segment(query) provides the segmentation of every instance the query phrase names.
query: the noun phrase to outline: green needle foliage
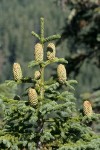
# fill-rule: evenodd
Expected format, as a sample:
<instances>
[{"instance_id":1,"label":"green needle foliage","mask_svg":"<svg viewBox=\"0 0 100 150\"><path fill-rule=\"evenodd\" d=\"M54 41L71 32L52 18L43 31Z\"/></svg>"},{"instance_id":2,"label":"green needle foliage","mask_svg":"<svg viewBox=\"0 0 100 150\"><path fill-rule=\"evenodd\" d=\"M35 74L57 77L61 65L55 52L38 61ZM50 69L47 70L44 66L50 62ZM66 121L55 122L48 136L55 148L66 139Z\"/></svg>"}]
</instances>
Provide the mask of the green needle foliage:
<instances>
[{"instance_id":1,"label":"green needle foliage","mask_svg":"<svg viewBox=\"0 0 100 150\"><path fill-rule=\"evenodd\" d=\"M27 100L20 100L18 96L13 98L2 97L4 108L3 106L4 114L4 122L3 120L4 125L0 131L0 149L2 150L6 149L7 150L55 150L100 150L100 137L95 133L92 130L88 125L90 120L92 121L94 115L91 110L92 110L91 106L89 102L84 105L86 113L84 117L77 111L76 104L76 100L72 91L75 88L72 86L78 82L74 80L68 80L66 71L64 65L67 61L63 58L58 58L54 55L51 54L56 51L51 50L54 46L50 47L47 52L50 56L45 61L43 57L44 55L44 44L49 41L54 40L61 37L58 35L59 34L44 38L44 18L41 18L40 36L32 30L32 34L40 41L35 46L35 60L30 62L29 62L28 66L32 68L38 67L32 78L22 76L21 68L20 68L18 63L14 64L13 68L13 72L15 79L15 83L20 84L27 83L31 83L30 87L26 91L23 95L28 96ZM58 63L57 71L57 78L51 78L46 81L44 76L46 67L54 63ZM9 81L9 85L13 83L12 81ZM48 46L53 45L52 43ZM87 115L89 111L89 116Z\"/></svg>"}]
</instances>

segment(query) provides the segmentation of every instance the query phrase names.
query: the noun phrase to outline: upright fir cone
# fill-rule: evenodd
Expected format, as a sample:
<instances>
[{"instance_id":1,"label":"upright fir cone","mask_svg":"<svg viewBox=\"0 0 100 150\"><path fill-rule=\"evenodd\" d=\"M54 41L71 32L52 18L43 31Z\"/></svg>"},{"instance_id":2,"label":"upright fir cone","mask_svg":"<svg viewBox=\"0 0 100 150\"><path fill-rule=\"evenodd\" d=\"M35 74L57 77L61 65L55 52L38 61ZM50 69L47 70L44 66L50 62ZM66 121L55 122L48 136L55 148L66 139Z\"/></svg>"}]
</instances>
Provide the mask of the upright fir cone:
<instances>
[{"instance_id":1,"label":"upright fir cone","mask_svg":"<svg viewBox=\"0 0 100 150\"><path fill-rule=\"evenodd\" d=\"M59 64L57 68L57 73L59 82L61 83L65 83L65 82L67 79L66 70L64 65L60 64Z\"/></svg>"},{"instance_id":2,"label":"upright fir cone","mask_svg":"<svg viewBox=\"0 0 100 150\"><path fill-rule=\"evenodd\" d=\"M52 43L49 43L47 47L47 59L49 60L53 60L55 57L56 52L55 47L56 46Z\"/></svg>"},{"instance_id":3,"label":"upright fir cone","mask_svg":"<svg viewBox=\"0 0 100 150\"><path fill-rule=\"evenodd\" d=\"M19 63L14 63L13 66L13 72L14 80L16 80L17 81L22 79L22 71Z\"/></svg>"},{"instance_id":4,"label":"upright fir cone","mask_svg":"<svg viewBox=\"0 0 100 150\"><path fill-rule=\"evenodd\" d=\"M36 106L38 103L38 96L36 90L32 88L29 88L28 95L30 104L33 106Z\"/></svg>"},{"instance_id":5,"label":"upright fir cone","mask_svg":"<svg viewBox=\"0 0 100 150\"><path fill-rule=\"evenodd\" d=\"M35 54L35 60L41 62L39 61L43 61L43 49L42 44L38 43L35 45L35 51L34 56Z\"/></svg>"},{"instance_id":6,"label":"upright fir cone","mask_svg":"<svg viewBox=\"0 0 100 150\"><path fill-rule=\"evenodd\" d=\"M86 100L85 102L84 100L83 106L83 110L85 115L87 116L91 116L93 112L92 107L90 102Z\"/></svg>"},{"instance_id":7,"label":"upright fir cone","mask_svg":"<svg viewBox=\"0 0 100 150\"><path fill-rule=\"evenodd\" d=\"M34 76L35 79L39 79L41 75L40 72L41 71L35 71Z\"/></svg>"}]
</instances>

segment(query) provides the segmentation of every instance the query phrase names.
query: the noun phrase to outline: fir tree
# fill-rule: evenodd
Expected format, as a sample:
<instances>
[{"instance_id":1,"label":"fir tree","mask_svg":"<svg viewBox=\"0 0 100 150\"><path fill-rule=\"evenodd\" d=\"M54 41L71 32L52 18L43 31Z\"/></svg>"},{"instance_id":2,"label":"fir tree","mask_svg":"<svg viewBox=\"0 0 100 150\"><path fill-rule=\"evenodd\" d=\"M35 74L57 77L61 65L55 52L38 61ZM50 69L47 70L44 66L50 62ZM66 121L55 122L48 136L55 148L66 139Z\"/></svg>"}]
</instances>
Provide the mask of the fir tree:
<instances>
[{"instance_id":1,"label":"fir tree","mask_svg":"<svg viewBox=\"0 0 100 150\"><path fill-rule=\"evenodd\" d=\"M51 41L61 37L57 35L50 36L46 38L44 36L44 20L45 19L41 18L41 28L40 36L32 30L32 34L40 41L35 46L34 50L35 60L30 62L28 66L33 68L37 66L39 67L31 78L22 76L22 70L18 62L13 65L13 70L15 83L19 84L26 83L31 83L32 85L27 89L23 95L27 95L27 100L19 99L19 97L14 97L14 99L9 98L5 97L1 97L5 106L4 109L4 125L0 131L0 150L6 149L10 150L23 150L21 149L30 150L88 150L100 150L100 136L93 132L91 128L87 126L87 122L90 122L95 114L93 113L91 105L89 101L84 101L84 116L77 111L76 104L76 100L72 91L74 88L72 85L77 82L74 80L68 80L66 70L64 65L68 62L63 58L56 58L56 50L55 46ZM57 63L58 65L56 72L57 72L57 78L51 78L46 81L44 76L46 67L53 63ZM46 42L50 42L47 47L47 60L44 59L44 46ZM9 83L13 84L13 81L9 81Z\"/></svg>"}]
</instances>

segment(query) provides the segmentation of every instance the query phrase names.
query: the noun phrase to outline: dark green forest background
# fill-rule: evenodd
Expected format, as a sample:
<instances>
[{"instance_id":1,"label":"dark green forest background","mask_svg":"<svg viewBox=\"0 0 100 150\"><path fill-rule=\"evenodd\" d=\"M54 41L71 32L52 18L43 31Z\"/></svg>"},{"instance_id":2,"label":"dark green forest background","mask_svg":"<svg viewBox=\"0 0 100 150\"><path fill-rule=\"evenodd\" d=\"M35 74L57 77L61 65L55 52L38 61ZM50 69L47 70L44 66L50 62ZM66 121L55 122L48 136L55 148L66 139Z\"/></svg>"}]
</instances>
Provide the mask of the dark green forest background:
<instances>
[{"instance_id":1,"label":"dark green forest background","mask_svg":"<svg viewBox=\"0 0 100 150\"><path fill-rule=\"evenodd\" d=\"M12 66L14 62L19 62L23 69L23 73L25 76L29 76L33 73L27 71L27 63L32 60L33 60L34 56L33 52L33 48L36 42L37 42L33 36L32 38L31 32L33 29L39 33L39 21L40 17L44 17L46 26L45 27L46 34L45 36L54 34L59 33L62 35L60 40L55 43L57 46L57 52L59 57L65 56L66 59L69 60L69 64L66 67L68 78L73 78L77 80L78 84L75 92L80 104L83 99L89 99L93 100L93 106L100 106L100 46L100 29L99 25L100 19L100 1L92 0L85 1L75 0L32 0L0 0L0 80L1 84L0 88L2 92L3 84L5 80L13 79L12 72ZM46 78L51 76L48 68L46 75ZM56 66L53 66L54 71ZM7 90L3 92L6 92L10 90Z\"/></svg>"}]
</instances>

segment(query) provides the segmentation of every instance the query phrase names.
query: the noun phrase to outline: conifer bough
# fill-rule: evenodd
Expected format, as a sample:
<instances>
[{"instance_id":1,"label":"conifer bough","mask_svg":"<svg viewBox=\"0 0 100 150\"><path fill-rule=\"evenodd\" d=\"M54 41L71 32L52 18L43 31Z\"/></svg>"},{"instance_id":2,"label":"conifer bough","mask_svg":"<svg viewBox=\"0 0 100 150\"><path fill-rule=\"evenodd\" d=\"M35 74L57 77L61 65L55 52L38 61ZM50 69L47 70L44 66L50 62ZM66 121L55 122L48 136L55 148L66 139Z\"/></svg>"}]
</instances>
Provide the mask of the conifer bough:
<instances>
[{"instance_id":1,"label":"conifer bough","mask_svg":"<svg viewBox=\"0 0 100 150\"><path fill-rule=\"evenodd\" d=\"M65 83L65 82L67 79L66 70L64 65L60 64L59 64L57 68L57 73L59 82L61 83Z\"/></svg>"},{"instance_id":2,"label":"conifer bough","mask_svg":"<svg viewBox=\"0 0 100 150\"><path fill-rule=\"evenodd\" d=\"M30 104L33 106L36 106L38 103L38 96L36 90L32 88L29 88L28 95Z\"/></svg>"},{"instance_id":3,"label":"conifer bough","mask_svg":"<svg viewBox=\"0 0 100 150\"><path fill-rule=\"evenodd\" d=\"M91 116L93 112L92 109L91 103L88 101L84 101L83 106L84 114L87 116Z\"/></svg>"},{"instance_id":4,"label":"conifer bough","mask_svg":"<svg viewBox=\"0 0 100 150\"><path fill-rule=\"evenodd\" d=\"M14 80L17 81L22 79L22 71L19 63L14 63L13 66L13 72Z\"/></svg>"}]
</instances>

